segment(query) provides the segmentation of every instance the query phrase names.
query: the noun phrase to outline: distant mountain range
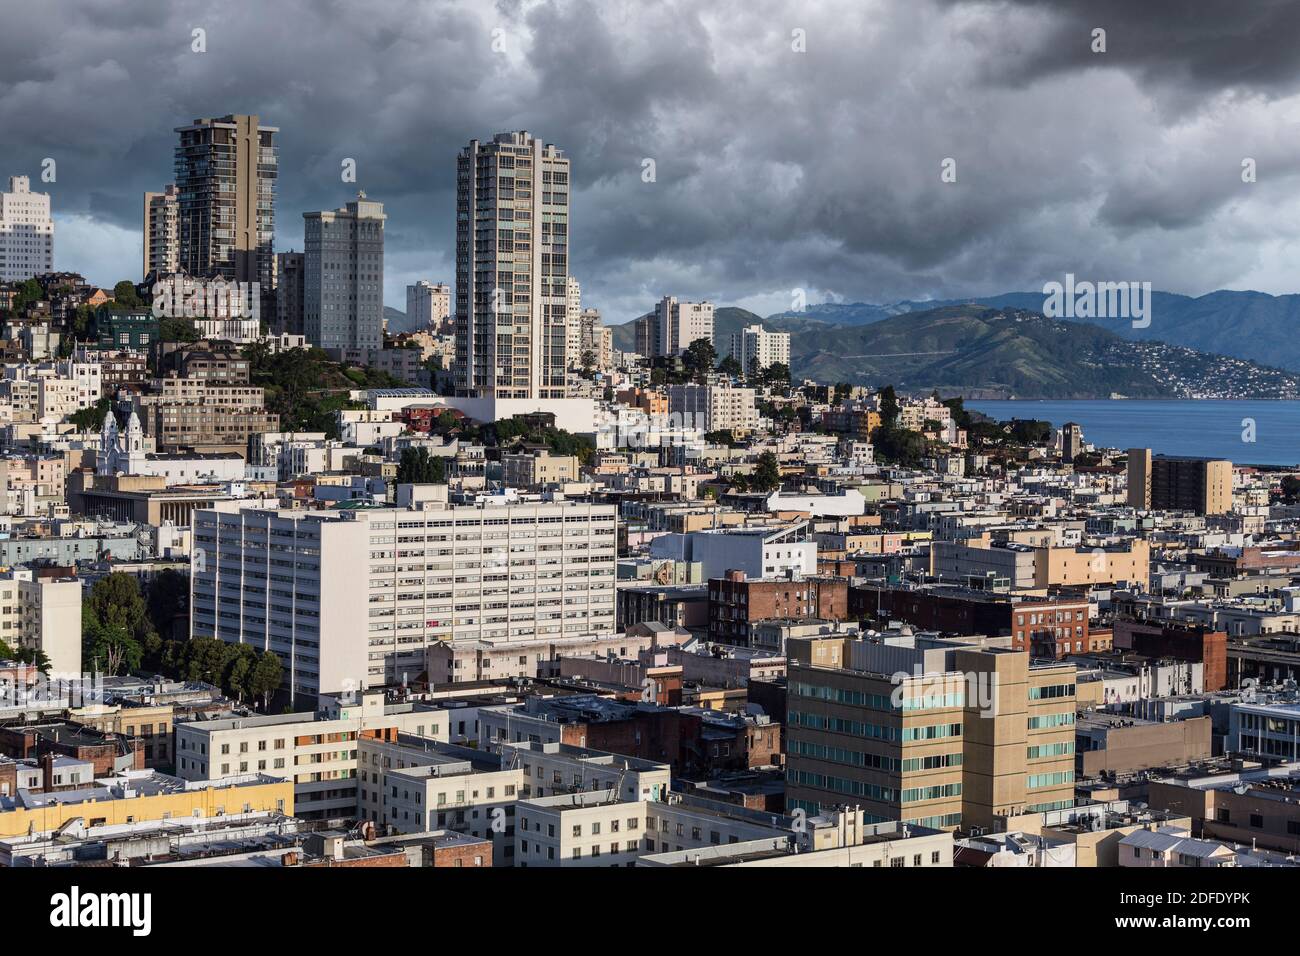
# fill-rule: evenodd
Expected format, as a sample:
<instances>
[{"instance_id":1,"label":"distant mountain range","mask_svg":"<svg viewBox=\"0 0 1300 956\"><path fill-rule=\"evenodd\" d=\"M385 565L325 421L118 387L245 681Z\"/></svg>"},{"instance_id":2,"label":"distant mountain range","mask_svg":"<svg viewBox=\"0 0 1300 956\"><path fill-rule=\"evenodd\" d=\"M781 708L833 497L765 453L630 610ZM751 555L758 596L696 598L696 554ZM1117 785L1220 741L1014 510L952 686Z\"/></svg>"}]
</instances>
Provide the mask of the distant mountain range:
<instances>
[{"instance_id":1,"label":"distant mountain range","mask_svg":"<svg viewBox=\"0 0 1300 956\"><path fill-rule=\"evenodd\" d=\"M405 312L388 306L384 306L383 317L387 324L387 330L389 334L394 334L415 331L415 323Z\"/></svg>"},{"instance_id":2,"label":"distant mountain range","mask_svg":"<svg viewBox=\"0 0 1300 956\"><path fill-rule=\"evenodd\" d=\"M1082 322L1048 319L1035 310L1042 307L1042 295L1022 299L1016 294L994 304L952 304L916 311L902 306L820 306L802 313L763 318L743 309L723 307L715 313L715 341L724 355L732 332L756 322L771 330L791 332L791 371L796 379L894 386L912 392L935 390L972 397L1063 398L1108 398L1115 394L1136 398L1219 397L1232 398L1269 398L1300 395L1300 376L1248 361L1155 341L1129 342L1114 329ZM634 349L634 330L630 323L613 327L614 345L623 349ZM1153 303L1154 328L1159 323L1161 299Z\"/></svg>"},{"instance_id":3,"label":"distant mountain range","mask_svg":"<svg viewBox=\"0 0 1300 956\"><path fill-rule=\"evenodd\" d=\"M1207 352L1240 358L1300 372L1300 294L1274 296L1258 292L1221 290L1197 297L1157 291L1152 293L1151 322L1147 328L1133 328L1130 322L1118 319L1065 319L1069 321L1098 325L1125 339L1163 342ZM898 315L932 310L943 306L976 304L992 307L1042 311L1045 297L1041 292L1013 292L993 296L923 302L904 301L883 305L865 303L816 305L800 313L783 312L770 318L810 318L834 324L861 325L882 321Z\"/></svg>"}]
</instances>

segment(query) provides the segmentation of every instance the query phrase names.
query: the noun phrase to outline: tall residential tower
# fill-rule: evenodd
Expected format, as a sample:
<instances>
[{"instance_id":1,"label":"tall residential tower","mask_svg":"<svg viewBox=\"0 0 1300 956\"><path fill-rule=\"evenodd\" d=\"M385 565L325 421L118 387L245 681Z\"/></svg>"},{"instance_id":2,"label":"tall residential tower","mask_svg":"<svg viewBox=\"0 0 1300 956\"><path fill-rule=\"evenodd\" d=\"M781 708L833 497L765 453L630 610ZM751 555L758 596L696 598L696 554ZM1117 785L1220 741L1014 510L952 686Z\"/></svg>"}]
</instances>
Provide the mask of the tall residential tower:
<instances>
[{"instance_id":1,"label":"tall residential tower","mask_svg":"<svg viewBox=\"0 0 1300 956\"><path fill-rule=\"evenodd\" d=\"M260 282L264 296L275 288L275 264L273 249L275 185L277 174L277 148L273 140L279 129L261 125L257 115L229 115L218 118L196 119L192 124L175 129L180 139L175 151L175 174L178 197L179 267L196 278L221 276L238 282Z\"/></svg>"},{"instance_id":2,"label":"tall residential tower","mask_svg":"<svg viewBox=\"0 0 1300 956\"><path fill-rule=\"evenodd\" d=\"M303 310L304 332L309 342L324 349L380 349L383 344L383 276L385 216L382 203L368 200L364 192L359 192L356 200L337 210L304 213L305 258L304 263Z\"/></svg>"},{"instance_id":3,"label":"tall residential tower","mask_svg":"<svg viewBox=\"0 0 1300 956\"><path fill-rule=\"evenodd\" d=\"M502 399L565 399L568 291L569 161L555 145L545 144L526 132L497 134L489 144L473 139L458 157L455 387L459 396Z\"/></svg>"}]
</instances>

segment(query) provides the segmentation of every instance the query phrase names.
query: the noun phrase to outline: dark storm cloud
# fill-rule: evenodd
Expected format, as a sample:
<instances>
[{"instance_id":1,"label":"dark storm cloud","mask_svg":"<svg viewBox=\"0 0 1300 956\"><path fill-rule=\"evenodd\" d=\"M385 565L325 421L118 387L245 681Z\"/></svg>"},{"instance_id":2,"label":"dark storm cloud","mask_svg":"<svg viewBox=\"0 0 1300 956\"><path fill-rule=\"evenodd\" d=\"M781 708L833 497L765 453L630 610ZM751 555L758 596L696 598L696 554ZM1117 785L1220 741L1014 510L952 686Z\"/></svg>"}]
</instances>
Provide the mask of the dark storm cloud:
<instances>
[{"instance_id":1,"label":"dark storm cloud","mask_svg":"<svg viewBox=\"0 0 1300 956\"><path fill-rule=\"evenodd\" d=\"M1233 87L1290 96L1300 72L1300 56L1293 40L1300 31L1300 5L1288 0L1024 0L944 0L948 6L982 6L993 9L1013 7L1042 14L1050 24L1038 43L1016 49L1017 57L1000 65L998 73L1004 80L1027 81L1040 76L1098 66L1102 62L1092 48L1092 31L1099 27L1106 31L1105 61L1117 63L1144 80L1168 84L1180 99ZM1003 38L1007 49L1015 48L1014 37Z\"/></svg>"},{"instance_id":2,"label":"dark storm cloud","mask_svg":"<svg viewBox=\"0 0 1300 956\"><path fill-rule=\"evenodd\" d=\"M40 8L14 5L0 39L0 173L39 175L41 159L56 158L57 263L105 283L137 271L140 194L170 180L175 127L200 116L252 111L282 129L276 246L301 245L301 212L341 205L360 187L387 205L388 302L402 306L401 286L417 277L452 281L455 154L471 138L522 128L563 147L574 162L572 271L583 283L585 300L619 322L668 293L776 309L788 307L791 291L875 301L1028 289L1063 273L1152 280L1160 287L1195 293L1226 285L1290 292L1296 217L1296 16L1289 3L1195 4L1164 2L838 2L575 0L415 0L366 5L338 2L183 3L84 1ZM339 180L342 159L357 160L357 186ZM1106 55L1088 48L1094 26L1107 29ZM207 30L207 54L190 52L195 27ZM1241 182L1244 157L1257 161L1259 182ZM956 160L957 183L941 183L940 163ZM655 182L642 181L643 161L654 160ZM806 53L792 49L795 30L803 31Z\"/></svg>"}]
</instances>

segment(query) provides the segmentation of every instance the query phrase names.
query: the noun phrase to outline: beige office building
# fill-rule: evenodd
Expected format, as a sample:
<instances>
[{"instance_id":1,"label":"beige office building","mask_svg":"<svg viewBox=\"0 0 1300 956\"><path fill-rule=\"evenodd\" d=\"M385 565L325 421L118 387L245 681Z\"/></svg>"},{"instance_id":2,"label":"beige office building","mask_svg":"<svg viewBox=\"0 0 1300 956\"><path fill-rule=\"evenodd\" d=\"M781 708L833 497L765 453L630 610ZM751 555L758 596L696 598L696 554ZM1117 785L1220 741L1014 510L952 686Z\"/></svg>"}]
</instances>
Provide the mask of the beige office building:
<instances>
[{"instance_id":1,"label":"beige office building","mask_svg":"<svg viewBox=\"0 0 1300 956\"><path fill-rule=\"evenodd\" d=\"M994 826L997 819L1011 814L1071 806L1074 798L1075 666L1068 664L1031 665L1028 654L974 639L939 640L907 646L837 638L793 638L788 642L787 807L812 814L842 806L861 806L871 822L898 820L938 829Z\"/></svg>"},{"instance_id":2,"label":"beige office building","mask_svg":"<svg viewBox=\"0 0 1300 956\"><path fill-rule=\"evenodd\" d=\"M1128 450L1127 481L1128 505L1138 510L1166 510L1189 511L1202 515L1222 514L1232 510L1233 463L1227 460L1174 457L1153 454L1149 448L1133 448Z\"/></svg>"}]
</instances>

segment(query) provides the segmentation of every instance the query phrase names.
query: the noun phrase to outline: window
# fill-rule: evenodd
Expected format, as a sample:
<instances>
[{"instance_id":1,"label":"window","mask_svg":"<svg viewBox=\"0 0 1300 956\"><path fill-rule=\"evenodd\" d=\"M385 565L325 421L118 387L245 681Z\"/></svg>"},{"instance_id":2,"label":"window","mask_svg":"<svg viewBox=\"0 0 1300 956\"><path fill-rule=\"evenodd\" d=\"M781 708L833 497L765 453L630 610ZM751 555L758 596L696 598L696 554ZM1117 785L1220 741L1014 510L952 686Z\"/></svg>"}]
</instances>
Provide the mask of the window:
<instances>
[{"instance_id":1,"label":"window","mask_svg":"<svg viewBox=\"0 0 1300 956\"><path fill-rule=\"evenodd\" d=\"M905 864L905 857L895 857L890 859L890 868L903 868Z\"/></svg>"}]
</instances>

